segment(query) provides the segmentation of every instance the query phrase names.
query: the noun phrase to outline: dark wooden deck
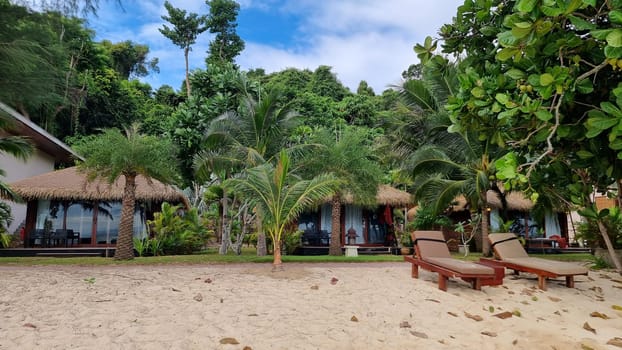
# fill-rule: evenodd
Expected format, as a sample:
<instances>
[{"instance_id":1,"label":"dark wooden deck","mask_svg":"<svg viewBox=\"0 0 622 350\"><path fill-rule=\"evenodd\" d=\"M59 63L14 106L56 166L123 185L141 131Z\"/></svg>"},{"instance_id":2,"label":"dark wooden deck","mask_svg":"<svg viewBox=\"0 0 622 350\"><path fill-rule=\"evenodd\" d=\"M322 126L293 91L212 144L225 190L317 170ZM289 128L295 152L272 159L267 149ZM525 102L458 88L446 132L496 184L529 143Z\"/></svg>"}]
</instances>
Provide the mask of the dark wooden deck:
<instances>
[{"instance_id":1,"label":"dark wooden deck","mask_svg":"<svg viewBox=\"0 0 622 350\"><path fill-rule=\"evenodd\" d=\"M374 254L385 254L400 255L400 249L395 247L373 246L359 246L357 250L359 255ZM324 255L329 255L329 246L302 246L297 248L292 255L303 255L307 256ZM346 251L344 247L342 247L342 251Z\"/></svg>"},{"instance_id":2,"label":"dark wooden deck","mask_svg":"<svg viewBox=\"0 0 622 350\"><path fill-rule=\"evenodd\" d=\"M0 257L75 257L85 256L114 257L115 248L113 247L106 248L106 247L62 247L58 248L18 248L0 249Z\"/></svg>"}]
</instances>

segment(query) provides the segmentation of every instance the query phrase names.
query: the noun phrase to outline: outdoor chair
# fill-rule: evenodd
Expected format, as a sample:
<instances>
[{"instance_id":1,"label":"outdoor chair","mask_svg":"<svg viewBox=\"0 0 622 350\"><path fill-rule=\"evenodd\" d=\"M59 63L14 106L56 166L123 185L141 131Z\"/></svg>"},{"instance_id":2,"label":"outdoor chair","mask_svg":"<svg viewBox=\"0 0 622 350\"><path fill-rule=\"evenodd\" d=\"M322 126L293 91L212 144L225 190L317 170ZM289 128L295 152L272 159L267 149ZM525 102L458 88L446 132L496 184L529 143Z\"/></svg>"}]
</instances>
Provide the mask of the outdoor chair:
<instances>
[{"instance_id":1,"label":"outdoor chair","mask_svg":"<svg viewBox=\"0 0 622 350\"><path fill-rule=\"evenodd\" d=\"M73 246L75 242L77 245L79 242L80 237L79 236L79 232L75 232L71 229L67 229L66 244L66 246Z\"/></svg>"},{"instance_id":2,"label":"outdoor chair","mask_svg":"<svg viewBox=\"0 0 622 350\"><path fill-rule=\"evenodd\" d=\"M459 278L471 284L472 289L481 290L482 286L502 284L504 273L504 268L496 266L488 266L484 263L469 262L453 258L451 256L442 232L440 231L414 231L411 235L415 249L416 256L405 256L404 259L412 264L412 270L411 274L413 278L418 278L419 272L419 267L429 271L438 273L438 288L444 291L447 291L447 280L450 278Z\"/></svg>"},{"instance_id":3,"label":"outdoor chair","mask_svg":"<svg viewBox=\"0 0 622 350\"><path fill-rule=\"evenodd\" d=\"M50 239L51 243L51 245L56 246L56 247L66 245L67 239L67 230L65 229L56 229L51 235Z\"/></svg>"},{"instance_id":4,"label":"outdoor chair","mask_svg":"<svg viewBox=\"0 0 622 350\"><path fill-rule=\"evenodd\" d=\"M566 287L574 288L574 276L579 275L588 275L588 269L584 267L571 263L538 258L529 256L514 233L493 233L488 236L495 255L496 259L489 259L481 258L480 261L487 264L501 266L513 270L517 276L520 272L525 272L537 275L538 279L538 287L543 290L547 290L546 280L550 278L565 277L566 283Z\"/></svg>"},{"instance_id":5,"label":"outdoor chair","mask_svg":"<svg viewBox=\"0 0 622 350\"><path fill-rule=\"evenodd\" d=\"M28 239L28 247L33 247L38 246L43 247L47 247L49 243L49 236L45 230L43 229L35 229L30 232Z\"/></svg>"}]
</instances>

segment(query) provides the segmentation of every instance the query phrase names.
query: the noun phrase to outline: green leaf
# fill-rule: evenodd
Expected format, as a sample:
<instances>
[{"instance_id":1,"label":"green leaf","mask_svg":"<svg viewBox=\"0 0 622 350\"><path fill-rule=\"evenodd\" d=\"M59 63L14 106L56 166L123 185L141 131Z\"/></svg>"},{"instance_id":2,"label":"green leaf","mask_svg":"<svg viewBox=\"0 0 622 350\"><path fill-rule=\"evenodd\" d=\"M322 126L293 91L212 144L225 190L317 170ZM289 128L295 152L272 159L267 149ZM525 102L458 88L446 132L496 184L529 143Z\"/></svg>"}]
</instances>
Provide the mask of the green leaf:
<instances>
[{"instance_id":1,"label":"green leaf","mask_svg":"<svg viewBox=\"0 0 622 350\"><path fill-rule=\"evenodd\" d=\"M583 1L585 5L590 5L588 6L596 7L596 1L598 0L585 0Z\"/></svg>"},{"instance_id":2,"label":"green leaf","mask_svg":"<svg viewBox=\"0 0 622 350\"><path fill-rule=\"evenodd\" d=\"M622 11L618 10L614 10L610 12L609 13L608 15L611 22L617 24L622 24Z\"/></svg>"},{"instance_id":3,"label":"green leaf","mask_svg":"<svg viewBox=\"0 0 622 350\"><path fill-rule=\"evenodd\" d=\"M566 4L567 4L564 14L567 15L575 11L580 8L583 4L583 0L572 0L568 3L567 1Z\"/></svg>"},{"instance_id":4,"label":"green leaf","mask_svg":"<svg viewBox=\"0 0 622 350\"><path fill-rule=\"evenodd\" d=\"M506 75L515 80L518 80L524 78L525 74L523 71L515 68L513 68L504 73L506 74Z\"/></svg>"},{"instance_id":5,"label":"green leaf","mask_svg":"<svg viewBox=\"0 0 622 350\"><path fill-rule=\"evenodd\" d=\"M516 155L512 152L510 152L495 161L494 163L496 171L496 175L497 179L502 180L512 179L516 178L518 174L517 169L517 165L518 163Z\"/></svg>"},{"instance_id":6,"label":"green leaf","mask_svg":"<svg viewBox=\"0 0 622 350\"><path fill-rule=\"evenodd\" d=\"M610 117L601 111L597 110L592 110L588 112L588 118L585 124L587 130L586 137L591 138L595 137L603 131L612 127L618 123L618 119Z\"/></svg>"},{"instance_id":7,"label":"green leaf","mask_svg":"<svg viewBox=\"0 0 622 350\"><path fill-rule=\"evenodd\" d=\"M589 94L593 92L594 88L591 80L589 79L584 79L580 81L578 81L576 87L578 92L582 94Z\"/></svg>"},{"instance_id":8,"label":"green leaf","mask_svg":"<svg viewBox=\"0 0 622 350\"><path fill-rule=\"evenodd\" d=\"M514 108L507 110L498 114L497 119L502 120L500 119L510 118L516 115L520 112L519 108Z\"/></svg>"},{"instance_id":9,"label":"green leaf","mask_svg":"<svg viewBox=\"0 0 622 350\"><path fill-rule=\"evenodd\" d=\"M616 106L613 103L609 102L602 102L600 108L605 112L609 114L618 118L622 118L622 111Z\"/></svg>"},{"instance_id":10,"label":"green leaf","mask_svg":"<svg viewBox=\"0 0 622 350\"><path fill-rule=\"evenodd\" d=\"M622 29L618 29L616 28L607 35L606 40L609 46L616 48L621 47L622 47Z\"/></svg>"},{"instance_id":11,"label":"green leaf","mask_svg":"<svg viewBox=\"0 0 622 350\"><path fill-rule=\"evenodd\" d=\"M569 15L568 18L574 27L578 30L593 30L597 28L595 24L589 22L581 18L575 16Z\"/></svg>"},{"instance_id":12,"label":"green leaf","mask_svg":"<svg viewBox=\"0 0 622 350\"><path fill-rule=\"evenodd\" d=\"M507 94L503 94L500 93L496 94L495 99L500 103L504 105L508 103L510 100L509 96Z\"/></svg>"},{"instance_id":13,"label":"green leaf","mask_svg":"<svg viewBox=\"0 0 622 350\"><path fill-rule=\"evenodd\" d=\"M553 114L550 111L546 110L539 110L535 112L536 117L540 120L545 121L545 122L550 120L553 118Z\"/></svg>"},{"instance_id":14,"label":"green leaf","mask_svg":"<svg viewBox=\"0 0 622 350\"><path fill-rule=\"evenodd\" d=\"M609 147L614 150L622 150L622 139L618 138L617 137L614 141L609 143Z\"/></svg>"},{"instance_id":15,"label":"green leaf","mask_svg":"<svg viewBox=\"0 0 622 350\"><path fill-rule=\"evenodd\" d=\"M484 89L480 87L476 87L472 89L471 92L472 95L477 98L483 98L486 94Z\"/></svg>"},{"instance_id":16,"label":"green leaf","mask_svg":"<svg viewBox=\"0 0 622 350\"><path fill-rule=\"evenodd\" d=\"M512 48L504 48L498 52L495 58L501 61L505 61L511 58L520 52L518 49Z\"/></svg>"},{"instance_id":17,"label":"green leaf","mask_svg":"<svg viewBox=\"0 0 622 350\"><path fill-rule=\"evenodd\" d=\"M589 207L577 211L580 215L586 218L594 219L598 219L598 214L595 208Z\"/></svg>"},{"instance_id":18,"label":"green leaf","mask_svg":"<svg viewBox=\"0 0 622 350\"><path fill-rule=\"evenodd\" d=\"M594 154L588 151L582 150L580 150L576 152L576 155L581 159L589 159L594 157Z\"/></svg>"},{"instance_id":19,"label":"green leaf","mask_svg":"<svg viewBox=\"0 0 622 350\"><path fill-rule=\"evenodd\" d=\"M612 29L601 29L599 30L593 30L589 33L596 39L601 40L605 40L609 34L614 30Z\"/></svg>"},{"instance_id":20,"label":"green leaf","mask_svg":"<svg viewBox=\"0 0 622 350\"><path fill-rule=\"evenodd\" d=\"M549 6L541 6L540 8L543 14L544 14L549 17L556 17L562 14L563 12L563 10L561 8Z\"/></svg>"},{"instance_id":21,"label":"green leaf","mask_svg":"<svg viewBox=\"0 0 622 350\"><path fill-rule=\"evenodd\" d=\"M514 8L520 12L527 13L532 11L535 7L538 1L536 0L519 0Z\"/></svg>"},{"instance_id":22,"label":"green leaf","mask_svg":"<svg viewBox=\"0 0 622 350\"><path fill-rule=\"evenodd\" d=\"M540 76L540 85L543 86L547 86L551 85L554 81L555 80L553 76L549 73L545 73L541 75Z\"/></svg>"},{"instance_id":23,"label":"green leaf","mask_svg":"<svg viewBox=\"0 0 622 350\"><path fill-rule=\"evenodd\" d=\"M514 37L518 39L521 39L525 37L530 34L532 30L531 25L530 26L526 28L518 27L516 26L511 29L511 32Z\"/></svg>"},{"instance_id":24,"label":"green leaf","mask_svg":"<svg viewBox=\"0 0 622 350\"><path fill-rule=\"evenodd\" d=\"M606 46L605 47L604 51L606 58L621 58L622 56L622 47L618 47Z\"/></svg>"}]
</instances>

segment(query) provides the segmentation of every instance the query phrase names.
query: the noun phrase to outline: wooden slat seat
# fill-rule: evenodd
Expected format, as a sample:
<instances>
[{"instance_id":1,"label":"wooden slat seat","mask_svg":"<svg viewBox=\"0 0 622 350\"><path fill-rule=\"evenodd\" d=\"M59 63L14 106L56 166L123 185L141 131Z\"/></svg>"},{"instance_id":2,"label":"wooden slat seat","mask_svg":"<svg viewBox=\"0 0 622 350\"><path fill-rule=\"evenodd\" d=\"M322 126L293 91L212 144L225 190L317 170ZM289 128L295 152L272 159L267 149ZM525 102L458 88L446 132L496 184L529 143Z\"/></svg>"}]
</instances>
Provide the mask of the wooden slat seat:
<instances>
[{"instance_id":1,"label":"wooden slat seat","mask_svg":"<svg viewBox=\"0 0 622 350\"><path fill-rule=\"evenodd\" d=\"M480 290L482 286L489 285L501 285L504 275L504 268L496 266L486 266L483 264L464 261L452 258L441 231L416 231L411 234L415 248L416 256L412 257L408 256L403 259L412 264L411 277L418 278L418 271L419 267L429 271L438 273L438 288L444 291L447 291L447 282L448 278L459 278L471 284L472 289Z\"/></svg>"},{"instance_id":2,"label":"wooden slat seat","mask_svg":"<svg viewBox=\"0 0 622 350\"><path fill-rule=\"evenodd\" d=\"M565 277L566 281L566 286L570 288L574 288L574 276L579 275L588 275L588 269L584 267L572 263L550 260L528 256L514 233L495 233L489 235L489 240L497 260L483 258L479 261L492 265L502 266L509 269L514 270L515 274L522 272L531 273L537 275L538 279L538 287L543 290L547 290L546 281L549 278Z\"/></svg>"}]
</instances>

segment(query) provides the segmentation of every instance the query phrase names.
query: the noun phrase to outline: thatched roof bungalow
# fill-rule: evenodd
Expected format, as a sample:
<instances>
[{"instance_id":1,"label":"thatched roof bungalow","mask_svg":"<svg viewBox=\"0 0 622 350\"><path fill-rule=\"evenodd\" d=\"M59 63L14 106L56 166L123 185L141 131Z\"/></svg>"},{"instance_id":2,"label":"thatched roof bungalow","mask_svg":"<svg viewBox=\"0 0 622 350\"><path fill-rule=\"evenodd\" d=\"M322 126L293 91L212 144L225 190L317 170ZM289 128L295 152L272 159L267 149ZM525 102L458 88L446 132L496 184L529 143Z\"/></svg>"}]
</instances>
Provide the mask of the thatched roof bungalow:
<instances>
[{"instance_id":1,"label":"thatched roof bungalow","mask_svg":"<svg viewBox=\"0 0 622 350\"><path fill-rule=\"evenodd\" d=\"M342 200L342 206L340 222L342 236L341 245L345 245L347 241L345 234L350 228L356 232L355 245L367 247L393 245L395 240L393 222L393 208L405 208L413 204L413 198L411 194L387 185L380 185L377 190L376 199L377 206L373 208L364 208L353 203L353 196L346 196ZM329 239L332 228L332 206L328 200L315 211L304 213L298 218L298 228L303 231L303 245L318 246L329 244Z\"/></svg>"},{"instance_id":2,"label":"thatched roof bungalow","mask_svg":"<svg viewBox=\"0 0 622 350\"><path fill-rule=\"evenodd\" d=\"M120 216L121 201L123 194L124 181L123 176L112 185L103 180L87 181L86 175L76 167L70 167L10 183L11 188L28 203L25 230L28 235L34 232L63 230L78 233L77 244L92 245L115 243ZM187 209L190 205L184 194L172 186L138 176L136 180L136 191L135 234L144 234L146 220L153 218L153 212L158 210L162 202L182 203ZM43 241L37 241L27 236L25 240L25 245L44 244Z\"/></svg>"}]
</instances>

